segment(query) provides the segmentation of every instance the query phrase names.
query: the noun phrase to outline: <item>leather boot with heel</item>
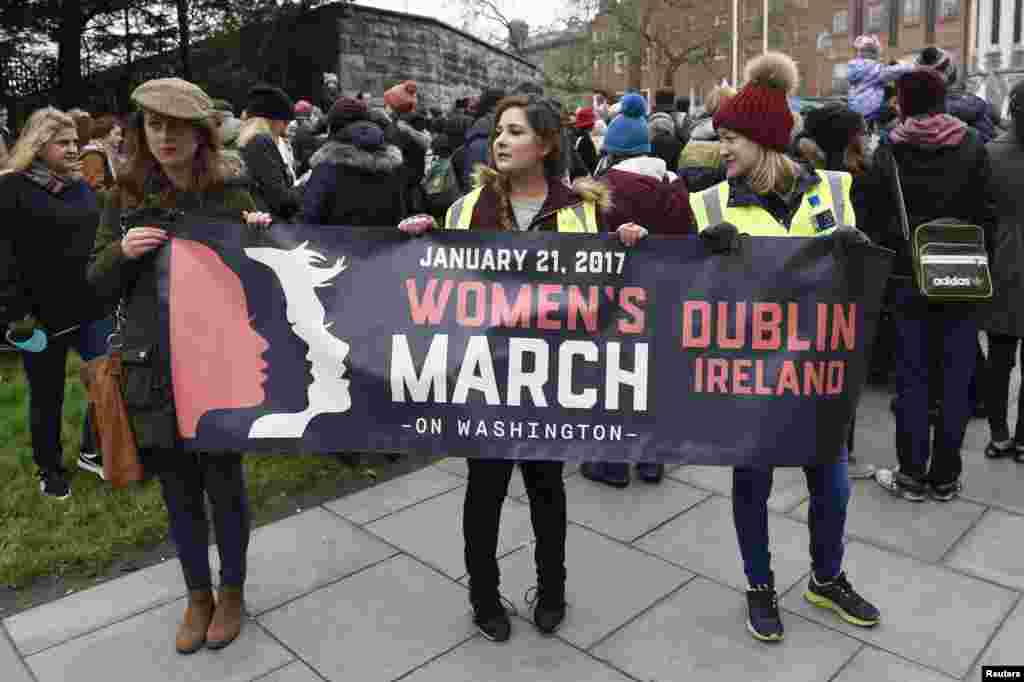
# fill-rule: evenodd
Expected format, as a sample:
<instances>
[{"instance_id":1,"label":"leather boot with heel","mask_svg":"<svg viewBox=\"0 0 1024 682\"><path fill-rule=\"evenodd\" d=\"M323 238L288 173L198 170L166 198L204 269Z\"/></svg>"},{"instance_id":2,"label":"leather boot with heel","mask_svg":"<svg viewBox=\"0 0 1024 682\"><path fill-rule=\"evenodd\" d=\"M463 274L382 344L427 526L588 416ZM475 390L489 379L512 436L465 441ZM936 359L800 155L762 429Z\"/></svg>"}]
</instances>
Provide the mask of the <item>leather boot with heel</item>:
<instances>
[{"instance_id":1,"label":"leather boot with heel","mask_svg":"<svg viewBox=\"0 0 1024 682\"><path fill-rule=\"evenodd\" d=\"M240 633L244 616L244 596L242 587L224 586L218 590L216 607L206 635L206 646L210 649L221 649L232 643Z\"/></svg>"},{"instance_id":2,"label":"leather boot with heel","mask_svg":"<svg viewBox=\"0 0 1024 682\"><path fill-rule=\"evenodd\" d=\"M207 640L207 632L213 617L215 605L212 590L194 590L189 592L188 605L184 615L183 621L179 624L176 635L176 651L181 654L191 654L203 647Z\"/></svg>"}]
</instances>

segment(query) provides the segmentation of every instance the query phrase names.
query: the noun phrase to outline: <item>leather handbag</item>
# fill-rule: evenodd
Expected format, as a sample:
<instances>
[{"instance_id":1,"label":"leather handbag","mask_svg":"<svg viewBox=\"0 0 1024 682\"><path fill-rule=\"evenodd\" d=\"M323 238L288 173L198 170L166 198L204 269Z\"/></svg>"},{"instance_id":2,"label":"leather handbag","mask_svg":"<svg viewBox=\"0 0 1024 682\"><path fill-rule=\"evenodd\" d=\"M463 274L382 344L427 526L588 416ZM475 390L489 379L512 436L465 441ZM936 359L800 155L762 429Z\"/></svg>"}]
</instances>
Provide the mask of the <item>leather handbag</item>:
<instances>
[{"instance_id":1,"label":"leather handbag","mask_svg":"<svg viewBox=\"0 0 1024 682\"><path fill-rule=\"evenodd\" d=\"M81 378L88 395L90 415L95 437L102 453L104 479L115 488L125 487L131 483L143 480L145 473L139 457L136 441L121 390L122 359L120 350L112 348L107 355L98 357L84 364L81 369Z\"/></svg>"},{"instance_id":2,"label":"leather handbag","mask_svg":"<svg viewBox=\"0 0 1024 682\"><path fill-rule=\"evenodd\" d=\"M967 224L955 219L944 218L919 225L911 233L898 165L893 154L892 159L900 220L904 238L908 243L915 279L921 293L931 302L939 303L968 302L980 303L992 299L993 283L983 230L980 226Z\"/></svg>"}]
</instances>

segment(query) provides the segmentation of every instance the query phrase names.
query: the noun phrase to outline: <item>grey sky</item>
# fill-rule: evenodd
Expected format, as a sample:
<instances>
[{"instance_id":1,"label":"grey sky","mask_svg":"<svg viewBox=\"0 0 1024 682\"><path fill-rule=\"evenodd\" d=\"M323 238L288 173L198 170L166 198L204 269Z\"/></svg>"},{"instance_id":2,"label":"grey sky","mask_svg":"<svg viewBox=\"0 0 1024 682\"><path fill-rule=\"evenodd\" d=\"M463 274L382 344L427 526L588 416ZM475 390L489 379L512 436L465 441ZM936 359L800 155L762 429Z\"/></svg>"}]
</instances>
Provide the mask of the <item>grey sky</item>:
<instances>
[{"instance_id":1,"label":"grey sky","mask_svg":"<svg viewBox=\"0 0 1024 682\"><path fill-rule=\"evenodd\" d=\"M462 28L462 13L457 0L357 0L360 5L370 6L433 17L459 28ZM518 18L525 20L533 29L550 24L565 15L567 3L563 0L495 0L496 4L504 10L507 17L511 19Z\"/></svg>"}]
</instances>

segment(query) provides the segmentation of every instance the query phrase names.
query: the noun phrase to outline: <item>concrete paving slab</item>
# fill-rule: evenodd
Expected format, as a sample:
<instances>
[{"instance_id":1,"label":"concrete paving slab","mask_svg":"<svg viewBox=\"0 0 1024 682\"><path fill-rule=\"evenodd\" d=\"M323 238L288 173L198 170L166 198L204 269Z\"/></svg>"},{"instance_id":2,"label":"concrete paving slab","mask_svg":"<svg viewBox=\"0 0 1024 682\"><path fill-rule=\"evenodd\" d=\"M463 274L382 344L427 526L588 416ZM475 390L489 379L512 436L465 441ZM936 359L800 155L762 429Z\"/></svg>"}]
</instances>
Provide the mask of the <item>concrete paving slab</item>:
<instances>
[{"instance_id":1,"label":"concrete paving slab","mask_svg":"<svg viewBox=\"0 0 1024 682\"><path fill-rule=\"evenodd\" d=\"M467 590L406 555L397 557L322 589L261 617L261 623L320 674L330 681L390 682L443 653L470 637L473 633Z\"/></svg>"},{"instance_id":2,"label":"concrete paving slab","mask_svg":"<svg viewBox=\"0 0 1024 682\"><path fill-rule=\"evenodd\" d=\"M448 491L465 484L465 479L450 473L436 466L430 466L406 475L389 480L357 493L324 504L323 506L355 523L364 524Z\"/></svg>"},{"instance_id":3,"label":"concrete paving slab","mask_svg":"<svg viewBox=\"0 0 1024 682\"><path fill-rule=\"evenodd\" d=\"M294 662L266 676L254 681L255 682L322 682L322 678L312 671L308 666L301 662Z\"/></svg>"},{"instance_id":4,"label":"concrete paving slab","mask_svg":"<svg viewBox=\"0 0 1024 682\"><path fill-rule=\"evenodd\" d=\"M693 577L691 573L571 523L568 530L566 567L567 571L566 598L569 605L565 621L558 633L561 638L583 648L587 648ZM525 602L524 595L528 589L536 584L536 570L532 551L523 549L500 560L501 591L527 619L532 618L532 608Z\"/></svg>"},{"instance_id":5,"label":"concrete paving slab","mask_svg":"<svg viewBox=\"0 0 1024 682\"><path fill-rule=\"evenodd\" d=\"M869 680L906 680L916 682L948 682L954 678L904 660L892 654L873 647L864 647L832 682L863 682Z\"/></svg>"},{"instance_id":6,"label":"concrete paving slab","mask_svg":"<svg viewBox=\"0 0 1024 682\"><path fill-rule=\"evenodd\" d=\"M882 612L882 623L874 628L866 629L847 624L833 613L810 605L803 597L804 586L800 585L790 590L780 601L783 607L915 662L961 678L1019 597L1015 592L911 558L901 556L851 540L847 545L844 567L858 592L878 606Z\"/></svg>"},{"instance_id":7,"label":"concrete paving slab","mask_svg":"<svg viewBox=\"0 0 1024 682\"><path fill-rule=\"evenodd\" d=\"M1012 459L989 459L984 457L983 450L963 453L964 470L962 477L964 488L962 498L1001 507L1014 512L1024 514L1024 465L1017 463Z\"/></svg>"},{"instance_id":8,"label":"concrete paving slab","mask_svg":"<svg viewBox=\"0 0 1024 682\"><path fill-rule=\"evenodd\" d=\"M1021 651L1021 643L1024 639L1024 602L1020 602L993 640L979 659L973 670L965 679L970 680L981 680L981 667L989 665L1021 665L1024 660L1024 655Z\"/></svg>"},{"instance_id":9,"label":"concrete paving slab","mask_svg":"<svg viewBox=\"0 0 1024 682\"><path fill-rule=\"evenodd\" d=\"M566 484L568 519L625 542L631 542L708 497L711 493L700 490L666 477L658 484L637 483L624 490L617 489L576 476Z\"/></svg>"},{"instance_id":10,"label":"concrete paving slab","mask_svg":"<svg viewBox=\"0 0 1024 682\"><path fill-rule=\"evenodd\" d=\"M745 590L748 584L744 571L734 524L732 520L732 501L716 495L637 542L638 547L713 579L727 584L739 590ZM791 519L769 512L769 533L776 586L780 593L802 579L810 571L809 538L807 526Z\"/></svg>"},{"instance_id":11,"label":"concrete paving slab","mask_svg":"<svg viewBox=\"0 0 1024 682\"><path fill-rule=\"evenodd\" d=\"M368 531L442 571L454 579L458 579L465 575L464 544L462 529L462 516L464 489L459 488L367 525ZM506 499L502 512L498 550L499 556L531 543L534 537L527 507L514 499Z\"/></svg>"},{"instance_id":12,"label":"concrete paving slab","mask_svg":"<svg viewBox=\"0 0 1024 682\"><path fill-rule=\"evenodd\" d=\"M0 671L3 671L3 676L4 682L34 682L31 675L21 659L13 643L0 625Z\"/></svg>"},{"instance_id":13,"label":"concrete paving slab","mask_svg":"<svg viewBox=\"0 0 1024 682\"><path fill-rule=\"evenodd\" d=\"M28 658L27 662L40 682L65 682L69 679L80 680L106 680L173 681L198 680L205 682L246 682L279 668L295 658L254 622L246 623L238 639L228 647L218 652L203 650L191 656L182 656L174 650L174 634L185 608L186 600L182 599L47 650Z\"/></svg>"},{"instance_id":14,"label":"concrete paving slab","mask_svg":"<svg viewBox=\"0 0 1024 682\"><path fill-rule=\"evenodd\" d=\"M174 559L143 569L7 618L4 623L22 655L30 655L72 638L101 628L185 596L186 590L179 562Z\"/></svg>"},{"instance_id":15,"label":"concrete paving slab","mask_svg":"<svg viewBox=\"0 0 1024 682\"><path fill-rule=\"evenodd\" d=\"M808 621L783 614L787 638L778 644L766 645L753 639L746 629L746 602L742 593L698 577L675 594L595 648L594 655L613 664L638 680L657 680L661 682L687 682L691 680L757 680L761 682L820 682L830 679L858 650L860 642Z\"/></svg>"},{"instance_id":16,"label":"concrete paving slab","mask_svg":"<svg viewBox=\"0 0 1024 682\"><path fill-rule=\"evenodd\" d=\"M774 473L772 493L768 502L768 508L773 511L784 513L790 511L808 496L805 476L802 469L797 467L777 468ZM727 496L732 496L732 468L717 466L682 466L670 473L670 477L678 481Z\"/></svg>"},{"instance_id":17,"label":"concrete paving slab","mask_svg":"<svg viewBox=\"0 0 1024 682\"><path fill-rule=\"evenodd\" d=\"M984 513L985 507L970 502L955 500L948 503L911 503L896 497L872 481L857 481L852 487L846 526L846 536L853 537L934 563L940 560L949 549ZM806 523L808 515L809 500L801 505L790 515Z\"/></svg>"},{"instance_id":18,"label":"concrete paving slab","mask_svg":"<svg viewBox=\"0 0 1024 682\"><path fill-rule=\"evenodd\" d=\"M582 652L553 637L542 637L532 625L520 619L513 619L513 634L510 642L497 646L480 636L475 637L408 676L401 682L521 682L527 680L535 682L628 682L629 678Z\"/></svg>"},{"instance_id":19,"label":"concrete paving slab","mask_svg":"<svg viewBox=\"0 0 1024 682\"><path fill-rule=\"evenodd\" d=\"M396 554L396 550L368 533L323 509L315 508L260 528L254 532L249 548L246 593L247 607L252 614L262 613L341 577Z\"/></svg>"},{"instance_id":20,"label":"concrete paving slab","mask_svg":"<svg viewBox=\"0 0 1024 682\"><path fill-rule=\"evenodd\" d=\"M1018 540L1024 536L1024 517L990 508L975 528L965 537L946 561L947 565L1018 590L1024 590L1024 549Z\"/></svg>"}]
</instances>

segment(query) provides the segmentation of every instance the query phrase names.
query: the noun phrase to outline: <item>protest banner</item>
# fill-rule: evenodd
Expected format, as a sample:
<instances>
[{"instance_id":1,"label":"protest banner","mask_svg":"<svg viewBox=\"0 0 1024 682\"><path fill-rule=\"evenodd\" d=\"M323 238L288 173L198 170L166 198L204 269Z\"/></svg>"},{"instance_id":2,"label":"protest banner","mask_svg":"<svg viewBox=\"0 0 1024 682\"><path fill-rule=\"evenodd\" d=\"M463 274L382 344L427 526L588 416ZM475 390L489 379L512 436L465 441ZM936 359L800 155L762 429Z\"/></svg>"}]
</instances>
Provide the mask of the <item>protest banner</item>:
<instances>
[{"instance_id":1,"label":"protest banner","mask_svg":"<svg viewBox=\"0 0 1024 682\"><path fill-rule=\"evenodd\" d=\"M235 225L195 222L183 224L159 256L161 303L181 437L189 449L318 453L379 451L494 458L678 462L726 465L799 465L837 457L862 388L892 254L869 245L845 246L832 238L744 238L739 252L715 255L697 238L649 238L628 250L612 235L436 231L415 239L396 231L279 224L260 236Z\"/></svg>"}]
</instances>

